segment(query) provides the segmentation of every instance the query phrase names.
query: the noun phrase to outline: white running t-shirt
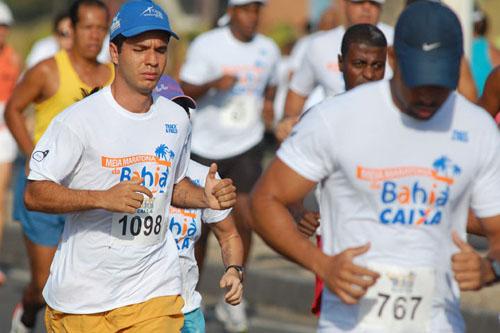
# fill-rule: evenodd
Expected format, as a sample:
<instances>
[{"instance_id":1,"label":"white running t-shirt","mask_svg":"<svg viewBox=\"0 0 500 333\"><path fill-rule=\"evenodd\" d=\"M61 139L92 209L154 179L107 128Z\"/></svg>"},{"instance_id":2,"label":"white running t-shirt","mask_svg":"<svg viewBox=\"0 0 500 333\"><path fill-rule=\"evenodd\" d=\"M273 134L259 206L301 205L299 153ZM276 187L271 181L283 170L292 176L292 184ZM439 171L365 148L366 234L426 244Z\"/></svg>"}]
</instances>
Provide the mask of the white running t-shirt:
<instances>
[{"instance_id":1,"label":"white running t-shirt","mask_svg":"<svg viewBox=\"0 0 500 333\"><path fill-rule=\"evenodd\" d=\"M116 102L108 86L68 108L54 119L36 147L30 161L29 180L49 180L74 190L106 190L121 182L139 178L145 179L142 184L153 192L152 200L146 197L141 207L134 214L114 213L104 210L92 210L68 214L64 229L43 294L48 306L65 313L80 314L97 313L145 301L155 297L181 294L181 277L177 250L174 239L168 229L167 216L174 184L184 179L189 160L190 124L186 112L178 105L162 97L157 98L147 113L138 114L127 111Z\"/></svg>"},{"instance_id":2,"label":"white running t-shirt","mask_svg":"<svg viewBox=\"0 0 500 333\"><path fill-rule=\"evenodd\" d=\"M224 210L200 209L180 209L172 206L168 217L169 225L169 229L175 239L179 253L183 287L181 293L185 304L181 312L186 314L200 308L202 298L200 294L196 289L199 278L199 272L197 263L195 258L194 247L196 241L200 238L202 230L202 223L217 223L222 221L229 216L231 209ZM190 178L197 186L204 187L209 168L192 160L190 160L186 176Z\"/></svg>"},{"instance_id":3,"label":"white running t-shirt","mask_svg":"<svg viewBox=\"0 0 500 333\"><path fill-rule=\"evenodd\" d=\"M369 252L354 259L356 263L381 272L382 276L358 305L345 305L327 288L324 292L318 332L464 332L464 324L460 311L460 292L451 269L451 256L458 251L452 240L451 232L456 229L464 240L469 206L480 219L500 215L500 144L499 131L490 115L453 91L443 106L430 120L421 121L404 114L393 104L388 81L381 81L360 86L344 94L330 98L306 113L278 152L278 157L287 165L305 178L319 183L321 188L320 209L324 253L334 255L346 249L372 243Z\"/></svg>"},{"instance_id":4,"label":"white running t-shirt","mask_svg":"<svg viewBox=\"0 0 500 333\"><path fill-rule=\"evenodd\" d=\"M323 87L325 92L326 96L334 96L345 91L345 86L343 76L339 69L338 56L341 52L342 40L346 30L342 25L336 28L328 31L315 34L305 42L308 45L302 47L308 51L302 53L302 60L301 65L293 75L290 85L290 89L294 92L302 96L309 96L318 85ZM379 23L377 26L384 34L387 40L388 45L392 45L393 37L394 33L393 28L383 23ZM386 68L385 79L392 78L392 70L387 63Z\"/></svg>"},{"instance_id":5,"label":"white running t-shirt","mask_svg":"<svg viewBox=\"0 0 500 333\"><path fill-rule=\"evenodd\" d=\"M277 85L277 66L280 59L280 51L272 40L260 34L256 35L251 42L245 43L235 39L228 26L210 31L199 36L191 45L188 52L186 61L181 70L180 76L181 80L194 85L201 85L219 78L226 74L232 74L238 78L237 83L228 91L209 90L205 96L198 100L198 107L192 118L193 128L192 152L203 157L214 159L225 159L244 153L256 145L263 139L264 129L262 115L265 87Z\"/></svg>"}]
</instances>

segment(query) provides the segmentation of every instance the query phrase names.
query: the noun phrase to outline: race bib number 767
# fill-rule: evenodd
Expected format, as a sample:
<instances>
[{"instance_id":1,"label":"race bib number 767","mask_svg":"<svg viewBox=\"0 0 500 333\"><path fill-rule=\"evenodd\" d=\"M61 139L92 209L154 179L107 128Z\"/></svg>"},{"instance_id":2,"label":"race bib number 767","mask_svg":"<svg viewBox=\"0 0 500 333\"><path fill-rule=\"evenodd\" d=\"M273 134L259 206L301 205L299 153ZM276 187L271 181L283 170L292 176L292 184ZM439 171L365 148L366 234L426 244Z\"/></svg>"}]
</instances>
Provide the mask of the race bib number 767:
<instances>
[{"instance_id":1,"label":"race bib number 767","mask_svg":"<svg viewBox=\"0 0 500 333\"><path fill-rule=\"evenodd\" d=\"M427 331L430 323L430 319L435 282L435 273L433 269L429 268L406 268L393 266L379 265L368 265L369 268L380 273L380 277L376 284L369 289L367 293L360 302L360 309L359 322L361 327L372 328L379 328L392 333L423 332Z\"/></svg>"}]
</instances>

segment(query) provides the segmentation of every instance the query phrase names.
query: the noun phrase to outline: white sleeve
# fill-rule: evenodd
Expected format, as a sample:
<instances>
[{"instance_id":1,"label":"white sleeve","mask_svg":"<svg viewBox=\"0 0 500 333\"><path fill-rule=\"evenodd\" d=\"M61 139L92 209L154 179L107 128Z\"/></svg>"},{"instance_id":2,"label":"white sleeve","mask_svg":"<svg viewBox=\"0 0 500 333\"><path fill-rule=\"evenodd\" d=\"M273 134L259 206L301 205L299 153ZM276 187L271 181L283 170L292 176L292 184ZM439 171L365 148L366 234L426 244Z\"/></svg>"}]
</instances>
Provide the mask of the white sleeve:
<instances>
[{"instance_id":1,"label":"white sleeve","mask_svg":"<svg viewBox=\"0 0 500 333\"><path fill-rule=\"evenodd\" d=\"M29 69L36 65L40 62L49 58L55 55L58 50L58 47L55 41L53 43L51 39L42 39L34 44L29 54L26 59L26 68Z\"/></svg>"},{"instance_id":2,"label":"white sleeve","mask_svg":"<svg viewBox=\"0 0 500 333\"><path fill-rule=\"evenodd\" d=\"M274 52L274 61L272 65L272 68L270 72L270 77L268 82L268 86L277 87L279 83L279 66L281 59L281 54L278 48L275 45Z\"/></svg>"},{"instance_id":3,"label":"white sleeve","mask_svg":"<svg viewBox=\"0 0 500 333\"><path fill-rule=\"evenodd\" d=\"M299 39L299 40L293 48L290 55L290 60L291 66L293 71L297 71L300 67L306 54L307 49L309 42L310 41L308 37L303 37L305 38Z\"/></svg>"},{"instance_id":4,"label":"white sleeve","mask_svg":"<svg viewBox=\"0 0 500 333\"><path fill-rule=\"evenodd\" d=\"M204 45L203 41L198 38L191 44L188 50L185 63L183 65L180 72L180 80L181 80L190 84L201 85L215 79L220 76L220 73L215 73L209 61L208 52L212 48L217 46L213 45Z\"/></svg>"},{"instance_id":5,"label":"white sleeve","mask_svg":"<svg viewBox=\"0 0 500 333\"><path fill-rule=\"evenodd\" d=\"M207 208L202 210L202 216L201 218L203 222L208 224L213 223L217 223L222 221L227 218L230 214L232 210L232 207L231 209L221 210L215 210Z\"/></svg>"},{"instance_id":6,"label":"white sleeve","mask_svg":"<svg viewBox=\"0 0 500 333\"><path fill-rule=\"evenodd\" d=\"M176 184L183 180L186 176L189 165L191 149L191 127L189 124L189 129L185 140L182 149L179 162L178 161L177 167L175 173L175 182Z\"/></svg>"},{"instance_id":7,"label":"white sleeve","mask_svg":"<svg viewBox=\"0 0 500 333\"><path fill-rule=\"evenodd\" d=\"M57 119L52 121L48 128L37 144L31 156L30 163L30 172L28 178L30 180L48 180L60 184L64 184L65 179L76 169L81 158L85 148L83 142L77 134L61 121Z\"/></svg>"},{"instance_id":8,"label":"white sleeve","mask_svg":"<svg viewBox=\"0 0 500 333\"><path fill-rule=\"evenodd\" d=\"M317 84L316 83L314 68L312 63L310 57L304 57L302 62L299 68L294 73L290 85L290 89L294 92L300 95L305 97L311 94L311 93Z\"/></svg>"},{"instance_id":9,"label":"white sleeve","mask_svg":"<svg viewBox=\"0 0 500 333\"><path fill-rule=\"evenodd\" d=\"M33 67L41 61L46 59L50 57L42 50L40 48L37 43L35 44L26 59L26 68L29 69Z\"/></svg>"},{"instance_id":10,"label":"white sleeve","mask_svg":"<svg viewBox=\"0 0 500 333\"><path fill-rule=\"evenodd\" d=\"M471 206L475 214L480 218L492 217L500 214L500 134L496 127L492 124L491 134L485 142L482 148L482 155L479 159L480 166L473 184Z\"/></svg>"},{"instance_id":11,"label":"white sleeve","mask_svg":"<svg viewBox=\"0 0 500 333\"><path fill-rule=\"evenodd\" d=\"M286 165L305 178L314 182L318 182L330 175L334 170L334 164L335 158L332 143L331 131L326 122L319 109L316 107L305 113L299 122L294 128L291 134L278 150L277 155Z\"/></svg>"}]
</instances>

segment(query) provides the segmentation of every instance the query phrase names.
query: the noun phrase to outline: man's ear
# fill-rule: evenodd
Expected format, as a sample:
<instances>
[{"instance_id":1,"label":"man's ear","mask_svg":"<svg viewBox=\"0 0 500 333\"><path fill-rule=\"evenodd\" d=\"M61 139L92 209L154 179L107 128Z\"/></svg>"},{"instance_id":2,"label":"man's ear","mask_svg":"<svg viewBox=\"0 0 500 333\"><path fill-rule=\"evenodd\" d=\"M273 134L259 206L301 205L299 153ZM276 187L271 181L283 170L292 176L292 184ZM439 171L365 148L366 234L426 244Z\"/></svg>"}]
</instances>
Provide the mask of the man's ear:
<instances>
[{"instance_id":1,"label":"man's ear","mask_svg":"<svg viewBox=\"0 0 500 333\"><path fill-rule=\"evenodd\" d=\"M118 65L118 61L119 53L118 47L116 44L112 43L110 43L109 51L110 53L111 61L114 65Z\"/></svg>"},{"instance_id":2,"label":"man's ear","mask_svg":"<svg viewBox=\"0 0 500 333\"><path fill-rule=\"evenodd\" d=\"M338 64L340 72L344 72L344 65L343 58L341 54L339 54L338 57Z\"/></svg>"},{"instance_id":3,"label":"man's ear","mask_svg":"<svg viewBox=\"0 0 500 333\"><path fill-rule=\"evenodd\" d=\"M395 69L396 61L396 56L395 51L393 47L394 46L389 46L387 50L388 55L388 59L389 65L393 70Z\"/></svg>"}]
</instances>

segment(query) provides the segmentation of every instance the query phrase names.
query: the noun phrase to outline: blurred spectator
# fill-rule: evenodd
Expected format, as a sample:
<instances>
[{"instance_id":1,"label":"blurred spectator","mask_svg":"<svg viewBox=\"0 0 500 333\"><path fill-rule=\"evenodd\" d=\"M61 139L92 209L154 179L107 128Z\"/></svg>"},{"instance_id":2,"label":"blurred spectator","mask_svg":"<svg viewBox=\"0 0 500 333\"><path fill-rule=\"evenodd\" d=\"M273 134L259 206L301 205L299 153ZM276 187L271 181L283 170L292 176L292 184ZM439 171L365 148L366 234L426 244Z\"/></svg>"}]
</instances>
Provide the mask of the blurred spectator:
<instances>
[{"instance_id":1,"label":"blurred spectator","mask_svg":"<svg viewBox=\"0 0 500 333\"><path fill-rule=\"evenodd\" d=\"M492 116L496 118L497 123L500 123L500 119L499 115L500 109L500 66L497 66L490 74L487 79L484 87L484 91L480 99L478 104L488 111Z\"/></svg>"},{"instance_id":2,"label":"blurred spectator","mask_svg":"<svg viewBox=\"0 0 500 333\"><path fill-rule=\"evenodd\" d=\"M72 46L73 40L73 32L69 15L67 12L62 12L55 16L53 27L53 34L38 41L34 44L26 60L26 67L29 69L41 61L49 58L53 56L61 49L69 50Z\"/></svg>"},{"instance_id":3,"label":"blurred spectator","mask_svg":"<svg viewBox=\"0 0 500 333\"><path fill-rule=\"evenodd\" d=\"M341 22L339 10L337 6L331 6L324 11L318 23L317 30L311 34L310 30L306 31L308 34L299 39L295 44L289 56L285 56L280 63L278 70L279 79L278 90L276 94L274 114L276 120L278 121L283 118L283 115L285 111L285 103L290 81L294 72L299 68L307 51L307 46L310 40L322 32L334 29L339 26ZM304 106L304 110L321 101L325 98L325 93L323 87L317 86L308 98Z\"/></svg>"},{"instance_id":4,"label":"blurred spectator","mask_svg":"<svg viewBox=\"0 0 500 333\"><path fill-rule=\"evenodd\" d=\"M493 69L495 65L493 62L492 58L494 54L499 52L488 40L486 37L489 29L489 21L485 13L477 6L476 7L473 15L474 25L474 37L472 45L472 58L471 56L472 73L479 95L482 95L485 83L489 74Z\"/></svg>"},{"instance_id":5,"label":"blurred spectator","mask_svg":"<svg viewBox=\"0 0 500 333\"><path fill-rule=\"evenodd\" d=\"M33 46L26 60L26 64L27 70L41 61L49 58L53 56L61 49L69 50L71 48L73 41L73 32L68 12L61 12L54 18L53 35L44 38L36 42ZM106 63L110 62L109 49L109 35L107 35L105 39L100 53L97 59L101 63ZM104 2L108 8L110 15L110 19L115 15L124 0L108 0Z\"/></svg>"},{"instance_id":6,"label":"blurred spectator","mask_svg":"<svg viewBox=\"0 0 500 333\"><path fill-rule=\"evenodd\" d=\"M214 162L218 164L220 176L232 179L238 190L238 196L234 211L236 224L243 241L246 261L251 248L252 234L252 217L250 209L250 193L261 172L263 153L263 141L265 130L273 127L273 104L276 88L276 69L279 58L279 49L271 39L257 33L262 7L267 0L230 0L228 10L229 25L209 31L197 37L190 47L180 74L182 88L187 95L197 99L198 109L193 116L192 159L207 166ZM247 331L248 325L244 301L233 308L222 300L217 305L215 311L217 318L223 322L227 331L238 332ZM205 241L201 238L197 243L197 248L206 248ZM200 250L197 258L199 265L203 261L200 257L204 251Z\"/></svg>"},{"instance_id":7,"label":"blurred spectator","mask_svg":"<svg viewBox=\"0 0 500 333\"><path fill-rule=\"evenodd\" d=\"M385 0L368 1L364 0L342 0L345 24L325 32L312 35L310 39L305 42L303 54L294 65L295 70L292 77L285 104L285 116L276 127L275 133L282 133L277 139L281 141L285 139L286 135L303 111L314 103L321 101L322 97L315 99L311 104L311 96L319 85L324 90L325 96L333 96L345 91L345 85L339 69L338 57L340 53L341 43L345 30L351 26L364 23L376 25L384 34L389 44L392 45L393 35L393 28L380 22L380 17ZM390 78L392 73L387 65L385 77Z\"/></svg>"},{"instance_id":8,"label":"blurred spectator","mask_svg":"<svg viewBox=\"0 0 500 333\"><path fill-rule=\"evenodd\" d=\"M7 44L7 38L10 32L10 28L14 21L13 16L8 6L4 3L0 1L0 250L1 248L6 211L6 193L8 192L9 182L11 175L12 163L16 156L17 147L15 142L4 122L4 113L5 105L13 90L21 68L21 60L12 47ZM5 274L0 270L0 286L5 282Z\"/></svg>"},{"instance_id":9,"label":"blurred spectator","mask_svg":"<svg viewBox=\"0 0 500 333\"><path fill-rule=\"evenodd\" d=\"M111 21L118 11L120 7L125 1L126 0L103 0L108 9L109 15L109 19L108 26L111 25ZM109 36L109 34L107 34L103 43L101 51L98 56L97 59L99 62L105 64L105 63L109 63L111 61L110 57L109 46L110 41Z\"/></svg>"},{"instance_id":10,"label":"blurred spectator","mask_svg":"<svg viewBox=\"0 0 500 333\"><path fill-rule=\"evenodd\" d=\"M281 57L277 66L277 73L276 73L278 81L276 94L274 102L274 125L276 125L283 116L286 96L288 89L288 85L291 77L292 71L291 60L291 52L295 43L294 41L290 41L284 45L281 49Z\"/></svg>"},{"instance_id":11,"label":"blurred spectator","mask_svg":"<svg viewBox=\"0 0 500 333\"><path fill-rule=\"evenodd\" d=\"M321 32L330 30L336 28L340 25L340 15L339 10L337 6L331 6L323 13L318 24L317 31L318 32L306 35L298 40L293 49L291 54L291 58L292 72L296 71L300 66L308 48L307 47L309 41L313 38L321 33Z\"/></svg>"}]
</instances>

